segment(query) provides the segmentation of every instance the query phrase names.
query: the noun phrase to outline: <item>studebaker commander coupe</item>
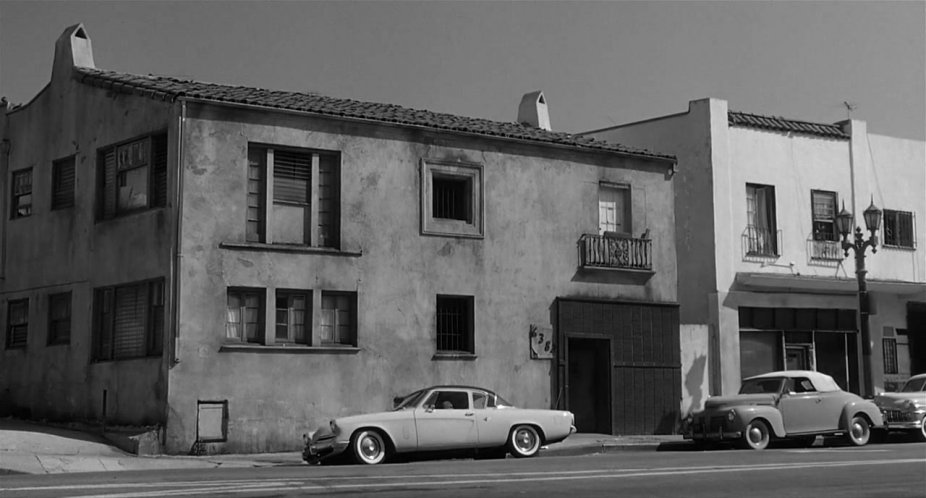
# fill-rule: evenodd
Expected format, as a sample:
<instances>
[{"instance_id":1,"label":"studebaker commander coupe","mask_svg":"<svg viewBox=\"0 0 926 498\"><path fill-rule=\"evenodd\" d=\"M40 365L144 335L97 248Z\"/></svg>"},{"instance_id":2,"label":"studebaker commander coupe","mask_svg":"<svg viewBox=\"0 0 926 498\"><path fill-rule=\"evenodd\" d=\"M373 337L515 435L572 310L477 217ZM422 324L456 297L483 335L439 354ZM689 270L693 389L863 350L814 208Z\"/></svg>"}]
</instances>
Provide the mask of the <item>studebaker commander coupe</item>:
<instances>
[{"instance_id":1,"label":"studebaker commander coupe","mask_svg":"<svg viewBox=\"0 0 926 498\"><path fill-rule=\"evenodd\" d=\"M916 435L917 439L921 441L926 441L926 373L910 377L898 393L884 393L875 397L875 403L880 407L888 430L901 430L910 432Z\"/></svg>"},{"instance_id":2,"label":"studebaker commander coupe","mask_svg":"<svg viewBox=\"0 0 926 498\"><path fill-rule=\"evenodd\" d=\"M536 455L542 445L562 441L575 431L573 413L566 411L516 408L492 391L476 387L458 386L436 386L419 390L397 399L395 408L391 411L336 418L314 432L311 437L305 436L303 459L311 464L346 453L360 464L379 464L394 454L464 450L499 457L509 452L516 457L530 457Z\"/></svg>"},{"instance_id":3,"label":"studebaker commander coupe","mask_svg":"<svg viewBox=\"0 0 926 498\"><path fill-rule=\"evenodd\" d=\"M845 434L848 441L855 446L865 445L869 440L872 428L881 428L883 424L881 412L874 403L841 389L832 377L815 371L778 371L744 379L738 395L709 398L705 403L705 409L689 416L685 437L698 444L726 440L735 441L740 447L761 450L766 448L772 438L790 438L810 445L817 435Z\"/></svg>"}]
</instances>

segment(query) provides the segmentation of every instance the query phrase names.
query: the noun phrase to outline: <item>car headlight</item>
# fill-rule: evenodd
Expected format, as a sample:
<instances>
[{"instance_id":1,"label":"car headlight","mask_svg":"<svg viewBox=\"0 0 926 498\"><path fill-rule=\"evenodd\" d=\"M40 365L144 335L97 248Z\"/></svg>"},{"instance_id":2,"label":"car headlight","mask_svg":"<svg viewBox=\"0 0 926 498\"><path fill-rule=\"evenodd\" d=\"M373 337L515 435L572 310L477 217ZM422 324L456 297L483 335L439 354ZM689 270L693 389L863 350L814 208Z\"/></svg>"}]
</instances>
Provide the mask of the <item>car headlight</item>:
<instances>
[{"instance_id":1,"label":"car headlight","mask_svg":"<svg viewBox=\"0 0 926 498\"><path fill-rule=\"evenodd\" d=\"M728 412L727 416L727 420L730 422L732 422L735 420L736 416L736 411L732 409Z\"/></svg>"}]
</instances>

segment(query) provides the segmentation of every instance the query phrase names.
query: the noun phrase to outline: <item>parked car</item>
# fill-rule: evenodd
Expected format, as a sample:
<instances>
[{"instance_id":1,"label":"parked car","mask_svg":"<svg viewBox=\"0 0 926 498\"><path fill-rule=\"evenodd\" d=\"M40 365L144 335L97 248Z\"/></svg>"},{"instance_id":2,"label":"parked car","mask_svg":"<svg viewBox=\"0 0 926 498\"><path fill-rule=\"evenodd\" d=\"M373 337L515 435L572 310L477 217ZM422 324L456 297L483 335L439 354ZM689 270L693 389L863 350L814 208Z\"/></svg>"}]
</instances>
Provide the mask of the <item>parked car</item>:
<instances>
[{"instance_id":1,"label":"parked car","mask_svg":"<svg viewBox=\"0 0 926 498\"><path fill-rule=\"evenodd\" d=\"M875 402L881 411L888 430L901 430L914 433L920 441L926 441L926 373L913 376L907 380L899 392L881 394L875 397Z\"/></svg>"},{"instance_id":2,"label":"parked car","mask_svg":"<svg viewBox=\"0 0 926 498\"><path fill-rule=\"evenodd\" d=\"M744 379L738 395L708 398L704 410L689 416L685 437L701 445L712 442L729 440L738 443L740 447L761 450L766 448L771 440L788 438L811 445L817 435L844 434L851 444L861 446L868 443L873 428L881 428L883 424L881 412L873 402L842 390L830 376L814 371L777 371Z\"/></svg>"},{"instance_id":3,"label":"parked car","mask_svg":"<svg viewBox=\"0 0 926 498\"><path fill-rule=\"evenodd\" d=\"M542 445L562 441L575 431L573 414L568 411L517 408L494 392L483 388L463 386L433 386L395 399L395 408L389 411L337 418L304 438L303 459L311 464L346 453L360 464L379 464L395 454L427 452L465 451L502 458L509 452L515 457L530 457L536 455Z\"/></svg>"}]
</instances>

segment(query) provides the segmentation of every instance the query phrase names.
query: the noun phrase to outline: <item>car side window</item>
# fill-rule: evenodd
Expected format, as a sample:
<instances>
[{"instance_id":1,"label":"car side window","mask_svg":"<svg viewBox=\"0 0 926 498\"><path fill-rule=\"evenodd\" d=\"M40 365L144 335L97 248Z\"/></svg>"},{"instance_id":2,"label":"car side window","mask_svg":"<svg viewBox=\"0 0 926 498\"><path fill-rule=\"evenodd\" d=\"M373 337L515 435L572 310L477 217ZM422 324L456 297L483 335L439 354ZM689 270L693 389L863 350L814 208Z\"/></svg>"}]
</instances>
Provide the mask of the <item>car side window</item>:
<instances>
[{"instance_id":1,"label":"car side window","mask_svg":"<svg viewBox=\"0 0 926 498\"><path fill-rule=\"evenodd\" d=\"M429 398L424 406L435 409L469 409L469 400L466 392L450 391L435 391Z\"/></svg>"},{"instance_id":2,"label":"car side window","mask_svg":"<svg viewBox=\"0 0 926 498\"><path fill-rule=\"evenodd\" d=\"M816 392L815 388L810 380L806 378L797 378L793 380L793 387L792 391L796 393Z\"/></svg>"},{"instance_id":3,"label":"car side window","mask_svg":"<svg viewBox=\"0 0 926 498\"><path fill-rule=\"evenodd\" d=\"M486 407L488 397L486 393L482 392L473 392L473 403L474 409L485 409Z\"/></svg>"}]
</instances>

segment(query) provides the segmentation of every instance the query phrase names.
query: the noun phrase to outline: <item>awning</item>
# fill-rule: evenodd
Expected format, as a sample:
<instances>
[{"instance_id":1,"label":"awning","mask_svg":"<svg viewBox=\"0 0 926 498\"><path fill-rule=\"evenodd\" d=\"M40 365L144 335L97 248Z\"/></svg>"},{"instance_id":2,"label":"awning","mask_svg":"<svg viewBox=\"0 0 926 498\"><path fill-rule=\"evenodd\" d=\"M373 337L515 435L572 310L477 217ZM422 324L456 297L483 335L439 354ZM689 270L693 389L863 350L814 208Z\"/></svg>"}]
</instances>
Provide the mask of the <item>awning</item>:
<instances>
[{"instance_id":1,"label":"awning","mask_svg":"<svg viewBox=\"0 0 926 498\"><path fill-rule=\"evenodd\" d=\"M858 292L858 284L856 278L852 277L847 278L782 274L774 273L759 273L737 272L735 280L736 290L743 290L831 294L854 294ZM867 281L869 292L903 295L926 293L926 283L892 280L869 279Z\"/></svg>"}]
</instances>

